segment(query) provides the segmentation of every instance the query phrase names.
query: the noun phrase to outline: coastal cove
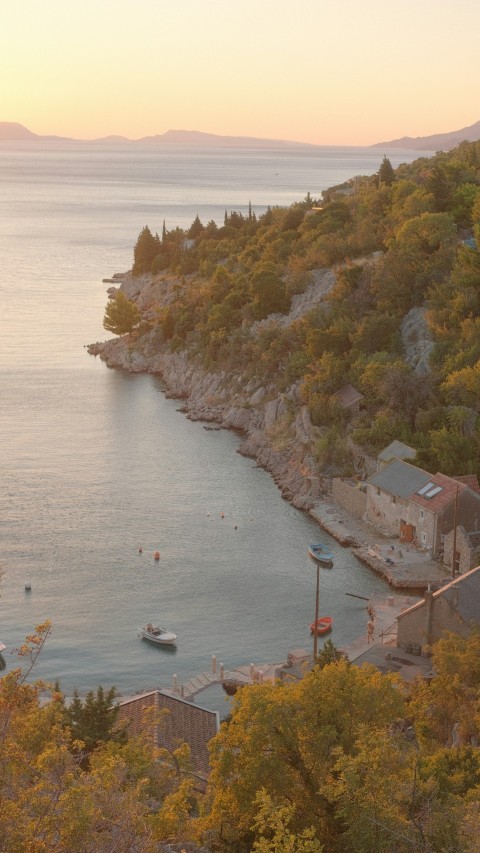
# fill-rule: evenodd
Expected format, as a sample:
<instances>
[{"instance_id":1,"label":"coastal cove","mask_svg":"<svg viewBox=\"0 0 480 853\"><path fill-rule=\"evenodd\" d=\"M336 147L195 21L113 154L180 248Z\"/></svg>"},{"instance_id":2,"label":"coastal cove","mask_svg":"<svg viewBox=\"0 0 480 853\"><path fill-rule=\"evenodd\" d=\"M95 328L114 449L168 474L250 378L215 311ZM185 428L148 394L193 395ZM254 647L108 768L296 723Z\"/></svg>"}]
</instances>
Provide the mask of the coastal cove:
<instances>
[{"instance_id":1,"label":"coastal cove","mask_svg":"<svg viewBox=\"0 0 480 853\"><path fill-rule=\"evenodd\" d=\"M335 568L321 575L321 607L335 618L334 643L344 645L365 631L365 610L361 602L346 596L347 591L367 596L387 589L387 585L326 535L312 519L282 499L276 484L252 460L237 453L240 440L236 432L205 429L203 422L187 419L156 376L112 370L86 352L85 344L105 337L101 326L106 297L102 276L131 265L132 245L145 220L159 228L164 217L171 225L189 223L197 213L222 219L224 207L242 199L245 209L261 168L275 177L279 159L269 160L266 152L251 158L252 170L244 176L248 157L242 154L242 168L222 172L217 158L204 154L210 168L193 183L188 159L175 158L177 173L163 160L163 171L154 172L155 159L150 149L134 171L134 154L78 147L66 150L52 144L32 152L0 145L5 170L1 207L2 311L5 330L0 343L2 416L0 426L2 461L0 562L4 570L0 602L0 630L7 670L17 664L12 652L39 621L50 618L54 627L36 674L52 681L58 677L65 692L114 685L123 694L170 684L174 672L183 680L208 667L212 653L227 667L285 659L291 648L309 647L314 603L315 569L307 555L307 543L321 537L335 552ZM280 186L259 191L258 205L285 204L340 179L327 162L321 181L304 155L288 164L284 153ZM174 630L180 638L175 652L148 646L137 637L137 626L152 620ZM351 162L353 174L368 165ZM152 555L157 548L162 556L157 564Z\"/></svg>"}]
</instances>

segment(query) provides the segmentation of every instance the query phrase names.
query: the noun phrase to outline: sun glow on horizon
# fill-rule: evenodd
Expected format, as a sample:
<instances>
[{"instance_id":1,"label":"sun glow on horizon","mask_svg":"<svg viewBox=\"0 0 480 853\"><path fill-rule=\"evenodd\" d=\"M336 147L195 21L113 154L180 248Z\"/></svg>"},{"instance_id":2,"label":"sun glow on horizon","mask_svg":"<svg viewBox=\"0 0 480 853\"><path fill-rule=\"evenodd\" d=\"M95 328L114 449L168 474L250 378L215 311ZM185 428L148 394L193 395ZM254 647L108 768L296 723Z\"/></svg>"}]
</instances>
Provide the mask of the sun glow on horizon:
<instances>
[{"instance_id":1,"label":"sun glow on horizon","mask_svg":"<svg viewBox=\"0 0 480 853\"><path fill-rule=\"evenodd\" d=\"M2 10L0 70L7 83L0 96L0 120L19 122L38 135L52 134L83 139L120 135L133 139L182 128L224 135L253 136L307 142L320 145L365 145L405 135L417 136L452 131L478 121L471 98L478 82L477 35L480 28L480 7L472 0L458 0L454 10L433 0L424 0L421 6L409 0L394 8L376 0L345 0L341 5L329 0L298 0L294 7L286 0L248 0L237 6L214 0L179 0L178 5L161 5L155 0L118 0L114 6L106 0L83 0L82 4L66 4L61 0L25 0Z\"/></svg>"}]
</instances>

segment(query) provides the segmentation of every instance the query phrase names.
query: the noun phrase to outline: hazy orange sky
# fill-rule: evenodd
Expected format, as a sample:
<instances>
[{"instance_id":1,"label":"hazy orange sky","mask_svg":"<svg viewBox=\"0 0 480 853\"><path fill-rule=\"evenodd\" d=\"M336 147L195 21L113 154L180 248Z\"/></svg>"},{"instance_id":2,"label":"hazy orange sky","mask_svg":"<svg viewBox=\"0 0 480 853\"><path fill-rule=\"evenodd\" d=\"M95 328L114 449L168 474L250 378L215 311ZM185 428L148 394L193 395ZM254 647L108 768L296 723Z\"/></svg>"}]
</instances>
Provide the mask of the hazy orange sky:
<instances>
[{"instance_id":1,"label":"hazy orange sky","mask_svg":"<svg viewBox=\"0 0 480 853\"><path fill-rule=\"evenodd\" d=\"M479 0L290 0L168 0L16 0L3 0L0 23L0 121L18 121L37 134L56 134L86 139L115 133L134 138L180 128L230 135L246 135L338 145L365 145L406 135L426 135L459 129L480 120L478 100L480 11Z\"/></svg>"}]
</instances>

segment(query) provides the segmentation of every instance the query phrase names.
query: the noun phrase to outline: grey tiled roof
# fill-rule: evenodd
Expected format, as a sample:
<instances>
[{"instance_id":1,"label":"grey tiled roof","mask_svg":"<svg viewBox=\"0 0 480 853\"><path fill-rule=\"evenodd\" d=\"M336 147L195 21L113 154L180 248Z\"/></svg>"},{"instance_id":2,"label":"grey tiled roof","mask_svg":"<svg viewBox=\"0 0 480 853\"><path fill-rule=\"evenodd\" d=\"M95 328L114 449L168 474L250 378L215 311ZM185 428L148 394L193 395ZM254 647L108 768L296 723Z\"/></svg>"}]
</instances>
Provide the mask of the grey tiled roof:
<instances>
[{"instance_id":1,"label":"grey tiled roof","mask_svg":"<svg viewBox=\"0 0 480 853\"><path fill-rule=\"evenodd\" d=\"M442 598L448 602L452 608L458 612L464 622L480 625L480 566L479 566L448 582L433 594L434 603L438 599ZM400 620L411 612L425 606L425 600L422 600L412 605L411 607L399 613L397 619ZM458 603L455 605L455 599L458 595Z\"/></svg>"},{"instance_id":2,"label":"grey tiled roof","mask_svg":"<svg viewBox=\"0 0 480 853\"><path fill-rule=\"evenodd\" d=\"M364 395L356 389L349 383L336 392L332 395L343 408L348 408L363 399Z\"/></svg>"},{"instance_id":3,"label":"grey tiled roof","mask_svg":"<svg viewBox=\"0 0 480 853\"><path fill-rule=\"evenodd\" d=\"M398 460L391 463L368 479L368 483L378 487L391 494L405 499L409 497L424 485L431 479L431 475L421 469L402 461Z\"/></svg>"},{"instance_id":4,"label":"grey tiled roof","mask_svg":"<svg viewBox=\"0 0 480 853\"><path fill-rule=\"evenodd\" d=\"M459 577L445 589L443 593L444 597L453 608L457 610L463 619L467 622L474 622L480 624L480 567L478 567ZM454 598L458 593L458 603L455 608ZM451 587L457 587L457 592Z\"/></svg>"},{"instance_id":5,"label":"grey tiled roof","mask_svg":"<svg viewBox=\"0 0 480 853\"><path fill-rule=\"evenodd\" d=\"M414 458L416 454L416 450L400 441L394 440L378 454L378 459L381 461L388 462L397 459L410 459Z\"/></svg>"}]
</instances>

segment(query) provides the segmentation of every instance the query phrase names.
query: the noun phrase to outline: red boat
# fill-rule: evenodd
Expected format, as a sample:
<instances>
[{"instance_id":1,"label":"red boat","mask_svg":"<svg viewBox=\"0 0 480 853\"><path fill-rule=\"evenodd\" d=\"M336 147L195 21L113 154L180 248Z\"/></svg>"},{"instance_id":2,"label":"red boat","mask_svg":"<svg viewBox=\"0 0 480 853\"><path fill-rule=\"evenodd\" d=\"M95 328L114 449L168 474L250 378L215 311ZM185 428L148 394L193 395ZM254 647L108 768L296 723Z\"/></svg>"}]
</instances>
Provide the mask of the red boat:
<instances>
[{"instance_id":1,"label":"red boat","mask_svg":"<svg viewBox=\"0 0 480 853\"><path fill-rule=\"evenodd\" d=\"M321 635L326 633L331 630L333 623L333 617L327 616L323 616L318 619L316 623L316 631L317 635ZM315 633L315 621L310 626L311 633Z\"/></svg>"}]
</instances>

